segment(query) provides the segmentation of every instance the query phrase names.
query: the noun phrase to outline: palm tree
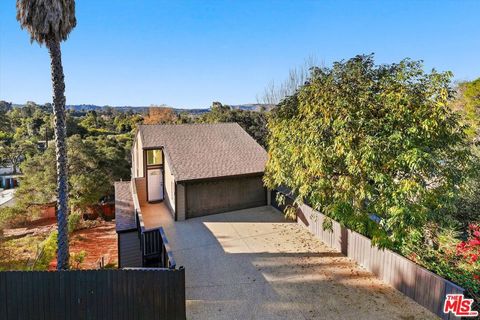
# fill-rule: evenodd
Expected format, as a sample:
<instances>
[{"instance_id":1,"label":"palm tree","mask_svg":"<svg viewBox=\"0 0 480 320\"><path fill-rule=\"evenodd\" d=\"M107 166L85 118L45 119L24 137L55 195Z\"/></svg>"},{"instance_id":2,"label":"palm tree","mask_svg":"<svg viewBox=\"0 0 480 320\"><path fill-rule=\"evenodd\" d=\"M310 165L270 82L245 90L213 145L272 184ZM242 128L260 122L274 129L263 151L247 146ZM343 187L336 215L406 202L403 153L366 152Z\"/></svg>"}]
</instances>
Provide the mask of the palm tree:
<instances>
[{"instance_id":1,"label":"palm tree","mask_svg":"<svg viewBox=\"0 0 480 320\"><path fill-rule=\"evenodd\" d=\"M17 10L17 18L22 28L28 31L31 38L31 43L35 41L41 45L45 44L49 51L51 62L51 74L53 90L53 109L55 121L54 129L55 133L57 177L57 217L58 231L57 270L68 269L69 265L68 230L67 224L68 208L68 184L67 161L65 105L66 99L64 94L65 90L64 76L61 58L61 51L60 42L66 40L72 29L76 26L75 9L75 0L17 0L16 4Z\"/></svg>"}]
</instances>

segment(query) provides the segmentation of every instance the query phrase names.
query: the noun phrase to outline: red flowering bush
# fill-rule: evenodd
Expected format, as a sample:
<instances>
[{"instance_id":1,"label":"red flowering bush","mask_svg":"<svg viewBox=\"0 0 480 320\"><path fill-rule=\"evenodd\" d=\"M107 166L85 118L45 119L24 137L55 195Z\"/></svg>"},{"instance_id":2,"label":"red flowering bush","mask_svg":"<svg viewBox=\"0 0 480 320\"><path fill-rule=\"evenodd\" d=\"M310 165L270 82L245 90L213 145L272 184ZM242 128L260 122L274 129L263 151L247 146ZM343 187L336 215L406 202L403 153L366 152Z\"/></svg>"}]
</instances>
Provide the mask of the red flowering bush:
<instances>
[{"instance_id":1,"label":"red flowering bush","mask_svg":"<svg viewBox=\"0 0 480 320\"><path fill-rule=\"evenodd\" d=\"M462 241L457 244L455 254L451 262L454 262L453 274L451 276L453 280L464 287L470 295L476 300L477 306L480 301L480 248L480 224L470 224L468 230L468 236L466 240Z\"/></svg>"},{"instance_id":2,"label":"red flowering bush","mask_svg":"<svg viewBox=\"0 0 480 320\"><path fill-rule=\"evenodd\" d=\"M480 248L480 225L474 224L469 224L469 236L467 240L459 243L456 248L456 254L468 263L469 262L474 264L479 262Z\"/></svg>"},{"instance_id":3,"label":"red flowering bush","mask_svg":"<svg viewBox=\"0 0 480 320\"><path fill-rule=\"evenodd\" d=\"M403 252L406 256L428 269L456 283L466 289L467 295L475 299L477 309L480 308L480 224L469 224L467 231L468 234L465 240L459 241L460 235L452 229L447 229L439 230L435 237L435 246L426 244L425 240L417 242L414 246L410 247L408 252ZM424 231L424 235L430 233Z\"/></svg>"}]
</instances>

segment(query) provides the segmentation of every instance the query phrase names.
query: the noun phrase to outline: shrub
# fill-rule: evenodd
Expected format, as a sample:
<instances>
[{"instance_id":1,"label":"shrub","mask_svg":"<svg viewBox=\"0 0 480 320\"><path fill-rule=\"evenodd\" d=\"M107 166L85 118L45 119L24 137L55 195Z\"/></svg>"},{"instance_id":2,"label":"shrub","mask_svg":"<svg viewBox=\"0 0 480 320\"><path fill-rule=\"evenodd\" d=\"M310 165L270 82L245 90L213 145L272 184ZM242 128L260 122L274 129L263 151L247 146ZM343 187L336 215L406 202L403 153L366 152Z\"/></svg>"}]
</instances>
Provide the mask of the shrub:
<instances>
[{"instance_id":1,"label":"shrub","mask_svg":"<svg viewBox=\"0 0 480 320\"><path fill-rule=\"evenodd\" d=\"M332 68L313 68L308 82L298 90L296 94L285 99L273 110L268 122L269 134L268 144L269 154L264 181L271 190L283 186L289 187L297 197L296 202L307 202L320 211L349 227L372 238L373 242L381 246L400 249L410 237L420 236L426 223L431 220L445 225L454 208L454 201L458 196L458 187L470 172L472 156L465 129L460 122L460 116L451 110L448 104L453 95L450 73L424 73L422 63L406 59L397 64L375 65L372 56L358 56L349 60L334 63ZM380 224L370 220L371 214L380 217Z\"/></svg>"},{"instance_id":2,"label":"shrub","mask_svg":"<svg viewBox=\"0 0 480 320\"><path fill-rule=\"evenodd\" d=\"M83 263L87 254L83 249L82 251L81 251L77 253L71 253L70 256L70 263L71 269L78 269L80 268L80 264Z\"/></svg>"},{"instance_id":3,"label":"shrub","mask_svg":"<svg viewBox=\"0 0 480 320\"><path fill-rule=\"evenodd\" d=\"M21 224L24 224L27 220L28 222L28 215L26 211L15 206L13 207L8 207L0 208L0 230L6 228Z\"/></svg>"},{"instance_id":4,"label":"shrub","mask_svg":"<svg viewBox=\"0 0 480 320\"><path fill-rule=\"evenodd\" d=\"M78 227L82 219L82 214L78 211L74 211L70 213L68 217L68 232L71 233L75 231Z\"/></svg>"},{"instance_id":5,"label":"shrub","mask_svg":"<svg viewBox=\"0 0 480 320\"><path fill-rule=\"evenodd\" d=\"M468 239L461 241L461 234L454 231L479 218L478 167L480 153L476 152L467 133L469 128L459 114L449 107L454 96L451 84L451 73L425 72L422 63L406 59L394 64L375 65L372 54L334 63L331 68L313 68L308 80L295 94L284 99L271 113L268 120L268 160L263 181L269 189L289 188L295 197L295 204L304 202L347 227L371 238L373 243L399 252L440 275L452 280L465 287L471 296L479 296L479 230L470 228ZM287 210L289 216L293 210Z\"/></svg>"},{"instance_id":6,"label":"shrub","mask_svg":"<svg viewBox=\"0 0 480 320\"><path fill-rule=\"evenodd\" d=\"M49 236L38 246L37 252L37 256L34 263L32 268L35 270L47 270L49 265L55 257L57 252L57 230L51 232ZM82 217L80 212L72 212L68 217L68 229L70 234L75 231L79 224ZM82 263L87 253L80 253L75 254L71 254L70 259L75 264L71 264L77 266Z\"/></svg>"},{"instance_id":7,"label":"shrub","mask_svg":"<svg viewBox=\"0 0 480 320\"><path fill-rule=\"evenodd\" d=\"M40 245L38 249L38 253L32 268L35 270L44 270L48 269L50 262L55 258L57 250L57 235L58 235L57 231L52 231L47 239L44 240Z\"/></svg>"},{"instance_id":8,"label":"shrub","mask_svg":"<svg viewBox=\"0 0 480 320\"><path fill-rule=\"evenodd\" d=\"M444 230L440 231L436 238L438 242L434 245L430 245L422 242L417 243L411 247L404 248L403 252L405 255L426 268L456 283L466 289L469 296L473 297L478 302L480 302L480 225L476 224L470 224L467 237L464 241L457 240L458 234L450 230Z\"/></svg>"}]
</instances>

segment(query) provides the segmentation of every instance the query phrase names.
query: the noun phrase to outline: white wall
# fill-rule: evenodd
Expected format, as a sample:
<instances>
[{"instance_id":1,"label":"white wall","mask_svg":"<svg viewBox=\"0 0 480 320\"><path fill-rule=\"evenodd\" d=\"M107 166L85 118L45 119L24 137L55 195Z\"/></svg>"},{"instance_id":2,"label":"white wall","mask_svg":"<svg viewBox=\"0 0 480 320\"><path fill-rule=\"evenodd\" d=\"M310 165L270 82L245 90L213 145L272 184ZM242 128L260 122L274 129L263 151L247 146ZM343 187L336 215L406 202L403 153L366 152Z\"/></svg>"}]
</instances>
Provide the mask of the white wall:
<instances>
[{"instance_id":1,"label":"white wall","mask_svg":"<svg viewBox=\"0 0 480 320\"><path fill-rule=\"evenodd\" d=\"M164 183L165 183L166 196L165 200L166 200L168 205L169 205L172 212L174 214L176 209L175 206L175 182L174 177L171 171L170 165L166 156L164 154L164 169L165 179Z\"/></svg>"},{"instance_id":2,"label":"white wall","mask_svg":"<svg viewBox=\"0 0 480 320\"><path fill-rule=\"evenodd\" d=\"M0 167L0 174L11 174L13 171L13 167L9 166L5 167ZM18 169L17 167L17 171L19 171Z\"/></svg>"},{"instance_id":3,"label":"white wall","mask_svg":"<svg viewBox=\"0 0 480 320\"><path fill-rule=\"evenodd\" d=\"M131 151L131 158L132 163L131 174L131 179L133 179L137 177L137 173L136 169L137 165L137 154L136 147L137 149L136 137L133 142L133 145Z\"/></svg>"},{"instance_id":4,"label":"white wall","mask_svg":"<svg viewBox=\"0 0 480 320\"><path fill-rule=\"evenodd\" d=\"M141 133L137 132L133 147L132 154L132 158L133 178L140 177L144 177L144 165L143 160L144 162L143 153L143 145L140 134Z\"/></svg>"}]
</instances>

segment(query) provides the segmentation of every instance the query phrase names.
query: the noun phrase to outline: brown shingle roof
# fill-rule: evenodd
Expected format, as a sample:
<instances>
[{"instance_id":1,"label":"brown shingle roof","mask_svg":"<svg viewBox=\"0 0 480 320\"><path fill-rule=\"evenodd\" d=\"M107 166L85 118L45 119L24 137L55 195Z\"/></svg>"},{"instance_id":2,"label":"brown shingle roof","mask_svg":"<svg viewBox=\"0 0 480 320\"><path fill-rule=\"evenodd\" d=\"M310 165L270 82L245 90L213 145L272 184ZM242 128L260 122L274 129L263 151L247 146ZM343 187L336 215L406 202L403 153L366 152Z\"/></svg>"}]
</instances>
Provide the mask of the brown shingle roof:
<instances>
[{"instance_id":1,"label":"brown shingle roof","mask_svg":"<svg viewBox=\"0 0 480 320\"><path fill-rule=\"evenodd\" d=\"M130 230L135 229L136 225L134 213L133 201L130 186L130 181L123 182L115 182L114 186L115 188L115 209L116 231L118 232Z\"/></svg>"},{"instance_id":2,"label":"brown shingle roof","mask_svg":"<svg viewBox=\"0 0 480 320\"><path fill-rule=\"evenodd\" d=\"M177 181L200 179L257 173L264 172L267 155L266 151L236 123L219 123L215 124L193 124L171 125L140 125L139 128L144 148L162 147Z\"/></svg>"}]
</instances>

